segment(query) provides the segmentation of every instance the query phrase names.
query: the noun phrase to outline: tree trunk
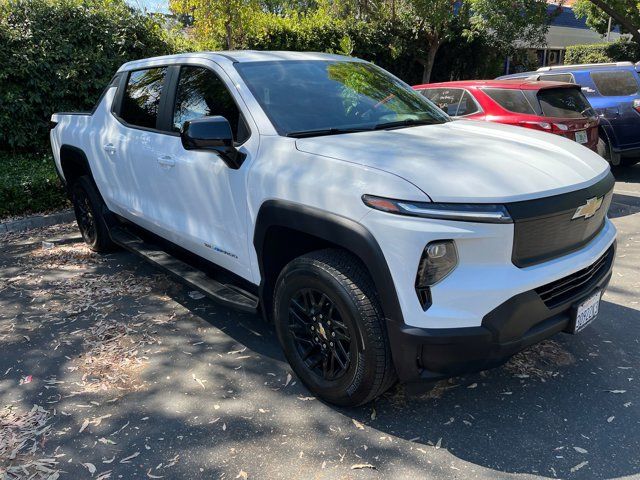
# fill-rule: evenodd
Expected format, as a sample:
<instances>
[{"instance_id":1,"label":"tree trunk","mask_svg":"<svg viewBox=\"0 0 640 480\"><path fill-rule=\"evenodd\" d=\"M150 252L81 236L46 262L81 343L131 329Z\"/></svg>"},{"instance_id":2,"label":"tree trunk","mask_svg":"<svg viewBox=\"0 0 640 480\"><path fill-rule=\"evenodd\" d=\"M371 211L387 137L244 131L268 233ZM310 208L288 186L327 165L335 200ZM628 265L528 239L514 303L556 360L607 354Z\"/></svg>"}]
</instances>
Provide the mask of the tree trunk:
<instances>
[{"instance_id":1,"label":"tree trunk","mask_svg":"<svg viewBox=\"0 0 640 480\"><path fill-rule=\"evenodd\" d=\"M640 25L634 25L632 21L627 18L622 12L617 11L611 7L603 0L590 0L595 6L602 10L631 34L634 40L640 45Z\"/></svg>"},{"instance_id":2,"label":"tree trunk","mask_svg":"<svg viewBox=\"0 0 640 480\"><path fill-rule=\"evenodd\" d=\"M430 43L426 58L421 60L420 62L423 66L423 70L422 83L429 83L436 55L439 49L440 45L439 40L435 40Z\"/></svg>"},{"instance_id":3,"label":"tree trunk","mask_svg":"<svg viewBox=\"0 0 640 480\"><path fill-rule=\"evenodd\" d=\"M226 46L227 50L234 50L234 48L233 35L231 21L227 22L225 26L226 32Z\"/></svg>"}]
</instances>

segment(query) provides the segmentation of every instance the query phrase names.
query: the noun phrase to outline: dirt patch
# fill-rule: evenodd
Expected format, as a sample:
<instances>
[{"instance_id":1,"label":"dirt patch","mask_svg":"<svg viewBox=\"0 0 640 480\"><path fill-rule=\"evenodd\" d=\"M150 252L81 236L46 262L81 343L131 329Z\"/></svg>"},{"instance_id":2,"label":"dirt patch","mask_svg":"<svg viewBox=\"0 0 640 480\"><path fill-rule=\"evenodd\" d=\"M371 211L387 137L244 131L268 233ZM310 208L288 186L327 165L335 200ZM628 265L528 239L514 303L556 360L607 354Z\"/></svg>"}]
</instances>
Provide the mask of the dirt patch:
<instances>
[{"instance_id":1,"label":"dirt patch","mask_svg":"<svg viewBox=\"0 0 640 480\"><path fill-rule=\"evenodd\" d=\"M521 378L535 377L541 379L551 378L555 376L559 373L558 368L575 363L573 356L563 347L558 342L551 340L545 340L517 354L505 364L504 368L509 372Z\"/></svg>"}]
</instances>

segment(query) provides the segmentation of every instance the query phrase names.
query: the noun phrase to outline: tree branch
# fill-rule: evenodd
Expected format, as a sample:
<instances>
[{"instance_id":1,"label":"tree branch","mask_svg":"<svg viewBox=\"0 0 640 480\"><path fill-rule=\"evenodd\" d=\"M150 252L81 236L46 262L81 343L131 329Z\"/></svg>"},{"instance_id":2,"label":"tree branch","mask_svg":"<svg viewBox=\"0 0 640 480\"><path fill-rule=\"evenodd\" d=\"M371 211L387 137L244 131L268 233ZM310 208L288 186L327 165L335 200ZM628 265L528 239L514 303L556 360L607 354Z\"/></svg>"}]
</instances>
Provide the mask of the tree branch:
<instances>
[{"instance_id":1,"label":"tree branch","mask_svg":"<svg viewBox=\"0 0 640 480\"><path fill-rule=\"evenodd\" d=\"M640 30L639 26L633 24L633 22L622 12L617 11L609 5L603 0L588 0L595 6L603 11L619 24L632 35L635 41L640 44Z\"/></svg>"}]
</instances>

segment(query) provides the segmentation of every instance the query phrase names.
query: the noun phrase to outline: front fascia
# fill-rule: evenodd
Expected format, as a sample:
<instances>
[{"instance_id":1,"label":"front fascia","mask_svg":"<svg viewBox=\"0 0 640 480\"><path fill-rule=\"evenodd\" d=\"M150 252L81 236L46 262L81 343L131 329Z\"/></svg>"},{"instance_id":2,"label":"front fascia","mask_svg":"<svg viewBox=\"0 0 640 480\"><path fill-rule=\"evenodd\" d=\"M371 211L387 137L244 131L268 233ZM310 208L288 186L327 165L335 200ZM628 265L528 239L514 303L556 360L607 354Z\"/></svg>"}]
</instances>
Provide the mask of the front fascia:
<instances>
[{"instance_id":1,"label":"front fascia","mask_svg":"<svg viewBox=\"0 0 640 480\"><path fill-rule=\"evenodd\" d=\"M590 243L580 250L553 260L527 268L518 268L511 262L514 224L489 224L435 220L399 216L373 210L360 221L376 238L387 260L396 288L405 323L412 327L435 329L478 327L486 314L513 296L559 279L589 266L607 250L614 241L616 232L612 223L607 219L604 228ZM459 259L458 266L450 275L431 289L432 305L425 311L420 304L414 288L419 260L426 245L431 241L453 239L456 243Z\"/></svg>"}]
</instances>

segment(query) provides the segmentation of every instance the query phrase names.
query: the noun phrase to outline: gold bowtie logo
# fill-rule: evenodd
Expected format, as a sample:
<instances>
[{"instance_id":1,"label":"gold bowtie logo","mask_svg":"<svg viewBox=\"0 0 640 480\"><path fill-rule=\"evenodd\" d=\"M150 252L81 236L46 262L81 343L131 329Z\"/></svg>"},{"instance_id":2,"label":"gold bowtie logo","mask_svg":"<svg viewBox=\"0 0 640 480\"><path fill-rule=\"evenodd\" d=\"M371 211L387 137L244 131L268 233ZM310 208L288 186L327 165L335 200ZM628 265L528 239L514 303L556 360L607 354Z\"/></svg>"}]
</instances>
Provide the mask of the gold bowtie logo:
<instances>
[{"instance_id":1,"label":"gold bowtie logo","mask_svg":"<svg viewBox=\"0 0 640 480\"><path fill-rule=\"evenodd\" d=\"M600 208L603 202L603 197L594 197L587 200L585 204L578 207L575 213L572 218L572 220L583 217L583 218L587 219L595 215L595 214Z\"/></svg>"}]
</instances>

